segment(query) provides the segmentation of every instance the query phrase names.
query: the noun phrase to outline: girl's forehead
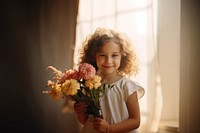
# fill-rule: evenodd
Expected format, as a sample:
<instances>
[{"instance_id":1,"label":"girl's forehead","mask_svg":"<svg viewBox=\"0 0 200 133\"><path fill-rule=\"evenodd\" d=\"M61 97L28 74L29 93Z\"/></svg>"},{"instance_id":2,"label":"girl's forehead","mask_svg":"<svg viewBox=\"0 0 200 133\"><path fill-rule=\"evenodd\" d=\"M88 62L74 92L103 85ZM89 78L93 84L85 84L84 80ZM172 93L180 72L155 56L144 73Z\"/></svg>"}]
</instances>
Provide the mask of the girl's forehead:
<instances>
[{"instance_id":1,"label":"girl's forehead","mask_svg":"<svg viewBox=\"0 0 200 133\"><path fill-rule=\"evenodd\" d=\"M121 50L120 45L111 40L104 42L99 51L100 52L120 52Z\"/></svg>"}]
</instances>

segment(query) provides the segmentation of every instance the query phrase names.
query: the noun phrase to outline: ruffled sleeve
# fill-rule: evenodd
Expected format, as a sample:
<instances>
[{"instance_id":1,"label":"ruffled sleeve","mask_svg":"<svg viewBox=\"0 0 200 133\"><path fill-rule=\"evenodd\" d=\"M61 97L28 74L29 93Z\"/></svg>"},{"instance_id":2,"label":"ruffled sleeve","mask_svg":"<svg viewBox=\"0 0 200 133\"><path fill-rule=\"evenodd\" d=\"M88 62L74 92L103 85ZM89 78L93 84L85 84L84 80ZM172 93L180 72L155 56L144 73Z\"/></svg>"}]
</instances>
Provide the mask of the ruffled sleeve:
<instances>
[{"instance_id":1,"label":"ruffled sleeve","mask_svg":"<svg viewBox=\"0 0 200 133\"><path fill-rule=\"evenodd\" d=\"M138 98L138 99L142 98L145 92L144 88L140 85L138 85L140 84L132 80L128 79L127 78L126 83L124 89L124 100L127 102L128 97L135 92L137 92Z\"/></svg>"}]
</instances>

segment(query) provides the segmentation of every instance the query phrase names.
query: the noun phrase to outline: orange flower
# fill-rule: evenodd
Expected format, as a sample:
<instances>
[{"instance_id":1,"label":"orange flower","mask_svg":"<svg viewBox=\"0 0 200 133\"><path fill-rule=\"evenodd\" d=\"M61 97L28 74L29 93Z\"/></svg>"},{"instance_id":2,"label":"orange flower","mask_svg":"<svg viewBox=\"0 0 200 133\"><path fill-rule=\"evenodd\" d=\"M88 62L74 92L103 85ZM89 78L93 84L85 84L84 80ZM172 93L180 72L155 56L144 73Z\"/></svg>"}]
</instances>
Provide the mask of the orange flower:
<instances>
[{"instance_id":1,"label":"orange flower","mask_svg":"<svg viewBox=\"0 0 200 133\"><path fill-rule=\"evenodd\" d=\"M49 94L50 94L50 97L51 95L53 99L56 100L60 99L62 94L60 86L60 84L55 84L51 86L52 89L51 90Z\"/></svg>"}]
</instances>

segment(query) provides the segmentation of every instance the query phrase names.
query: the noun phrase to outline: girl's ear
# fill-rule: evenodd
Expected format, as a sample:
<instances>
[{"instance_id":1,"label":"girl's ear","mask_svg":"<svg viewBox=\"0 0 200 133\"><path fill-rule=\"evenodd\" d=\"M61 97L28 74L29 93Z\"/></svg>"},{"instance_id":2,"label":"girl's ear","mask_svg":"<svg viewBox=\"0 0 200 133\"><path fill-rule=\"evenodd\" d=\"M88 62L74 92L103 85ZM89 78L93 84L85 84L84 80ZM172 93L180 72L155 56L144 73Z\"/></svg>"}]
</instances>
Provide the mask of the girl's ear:
<instances>
[{"instance_id":1,"label":"girl's ear","mask_svg":"<svg viewBox=\"0 0 200 133\"><path fill-rule=\"evenodd\" d=\"M122 56L124 56L124 57L128 55L124 52L122 52Z\"/></svg>"}]
</instances>

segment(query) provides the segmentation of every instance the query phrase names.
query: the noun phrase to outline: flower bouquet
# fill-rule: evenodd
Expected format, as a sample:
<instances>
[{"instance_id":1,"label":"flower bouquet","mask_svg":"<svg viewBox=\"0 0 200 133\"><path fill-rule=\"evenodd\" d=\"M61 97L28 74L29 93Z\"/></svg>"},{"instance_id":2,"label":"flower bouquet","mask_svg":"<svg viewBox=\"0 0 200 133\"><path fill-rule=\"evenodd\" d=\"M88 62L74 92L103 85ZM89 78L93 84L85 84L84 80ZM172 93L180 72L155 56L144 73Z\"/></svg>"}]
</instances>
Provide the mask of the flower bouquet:
<instances>
[{"instance_id":1,"label":"flower bouquet","mask_svg":"<svg viewBox=\"0 0 200 133\"><path fill-rule=\"evenodd\" d=\"M101 110L100 101L105 92L105 85L101 85L101 77L97 75L96 76L96 71L94 67L91 65L87 63L81 63L76 69L72 69L66 70L63 72L59 70L52 66L48 66L48 70L49 69L53 70L54 78L54 80L48 80L47 85L47 87L49 87L52 89L49 91L43 91L43 93L46 93L50 95L53 99L57 100L61 98L63 96L67 99L78 102L86 102L88 106L86 111L85 113L93 115L96 117L102 117Z\"/></svg>"}]
</instances>

